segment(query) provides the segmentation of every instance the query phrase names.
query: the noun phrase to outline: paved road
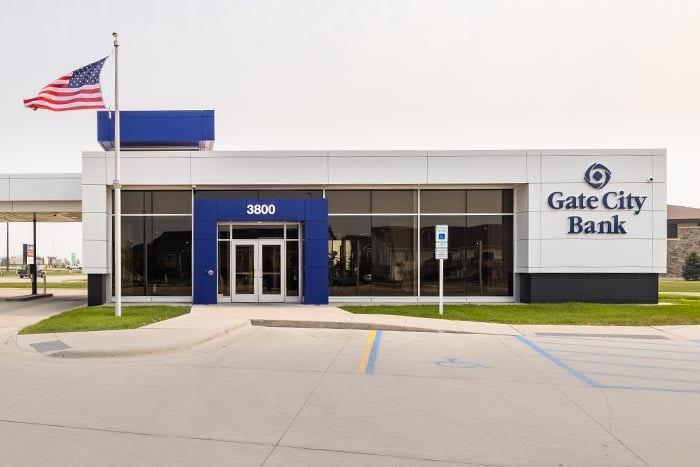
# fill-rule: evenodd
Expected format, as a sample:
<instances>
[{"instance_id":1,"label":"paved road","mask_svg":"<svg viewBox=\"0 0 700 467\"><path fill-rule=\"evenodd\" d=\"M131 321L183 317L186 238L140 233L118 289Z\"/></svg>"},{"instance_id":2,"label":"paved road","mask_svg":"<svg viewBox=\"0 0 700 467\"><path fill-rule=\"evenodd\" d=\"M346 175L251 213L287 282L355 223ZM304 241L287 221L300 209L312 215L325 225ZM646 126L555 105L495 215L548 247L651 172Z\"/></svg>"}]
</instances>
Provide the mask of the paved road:
<instances>
[{"instance_id":1,"label":"paved road","mask_svg":"<svg viewBox=\"0 0 700 467\"><path fill-rule=\"evenodd\" d=\"M695 466L700 456L700 343L691 341L561 336L522 337L374 331L249 327L188 353L148 358L75 361L54 359L27 352L0 356L0 431L3 465L79 466L83 465L178 466L452 466L456 465L557 466Z\"/></svg>"}]
</instances>

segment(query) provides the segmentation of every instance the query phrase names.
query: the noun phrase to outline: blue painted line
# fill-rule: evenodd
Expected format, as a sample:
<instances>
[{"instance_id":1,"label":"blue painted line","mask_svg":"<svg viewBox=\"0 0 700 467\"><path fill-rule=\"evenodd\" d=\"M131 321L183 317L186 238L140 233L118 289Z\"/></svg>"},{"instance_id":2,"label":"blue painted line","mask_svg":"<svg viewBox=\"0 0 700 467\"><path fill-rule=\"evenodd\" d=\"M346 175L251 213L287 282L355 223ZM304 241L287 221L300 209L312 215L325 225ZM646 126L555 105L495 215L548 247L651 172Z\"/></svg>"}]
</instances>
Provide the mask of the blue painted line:
<instances>
[{"instance_id":1,"label":"blue painted line","mask_svg":"<svg viewBox=\"0 0 700 467\"><path fill-rule=\"evenodd\" d=\"M370 354L366 368L366 374L374 374L375 368L375 364L379 347L380 341L382 334L382 330L377 330L375 338L371 350Z\"/></svg>"},{"instance_id":2,"label":"blue painted line","mask_svg":"<svg viewBox=\"0 0 700 467\"><path fill-rule=\"evenodd\" d=\"M621 354L607 353L586 352L582 351L567 350L561 349L546 349L547 351L554 352L567 353L587 355L594 355L604 357L617 357L637 359L648 360L658 360L678 362L695 363L700 364L700 359L695 360L683 359L678 359L662 357L642 356Z\"/></svg>"},{"instance_id":3,"label":"blue painted line","mask_svg":"<svg viewBox=\"0 0 700 467\"><path fill-rule=\"evenodd\" d=\"M535 351L549 360L573 376L587 384L593 387L600 387L600 385L595 381L576 370L548 352L529 340L522 336L516 336L514 337L524 343Z\"/></svg>"},{"instance_id":4,"label":"blue painted line","mask_svg":"<svg viewBox=\"0 0 700 467\"><path fill-rule=\"evenodd\" d=\"M566 361L584 363L596 364L600 365L613 366L624 367L637 368L656 369L672 371L692 372L696 373L700 373L700 369L682 368L663 367L650 365L643 365L627 363L606 362L593 360L571 359L562 359L562 361Z\"/></svg>"},{"instance_id":5,"label":"blue painted line","mask_svg":"<svg viewBox=\"0 0 700 467\"><path fill-rule=\"evenodd\" d=\"M626 386L615 386L599 385L598 388L605 389L618 389L627 390L650 391L662 392L685 393L700 393L700 390L683 389L665 388L648 387Z\"/></svg>"},{"instance_id":6,"label":"blue painted line","mask_svg":"<svg viewBox=\"0 0 700 467\"><path fill-rule=\"evenodd\" d=\"M538 340L537 343L542 344L554 344L558 346L571 346L575 347L598 348L641 351L650 351L664 353L670 353L683 354L696 355L700 356L700 347L695 351L670 350L660 349L655 349L640 347L609 346L603 345L599 345L575 343L553 342L542 341Z\"/></svg>"},{"instance_id":7,"label":"blue painted line","mask_svg":"<svg viewBox=\"0 0 700 467\"><path fill-rule=\"evenodd\" d=\"M637 375L629 375L625 374L611 373L591 371L586 371L585 374L591 374L605 376L617 377L626 378L641 379L661 381L681 383L688 384L694 384L700 386L700 381L696 380L682 380L670 378L656 377Z\"/></svg>"},{"instance_id":8,"label":"blue painted line","mask_svg":"<svg viewBox=\"0 0 700 467\"><path fill-rule=\"evenodd\" d=\"M541 336L537 338L538 342L544 339L558 339L575 341L579 340L587 342L598 340L604 340L605 342L618 343L624 343L628 344L633 342L637 345L664 346L681 347L696 348L700 348L698 345L677 344L668 342L646 341L643 342L639 339L627 338L629 339L619 339L604 337L559 336ZM700 340L689 340L685 342L690 342L700 344Z\"/></svg>"}]
</instances>

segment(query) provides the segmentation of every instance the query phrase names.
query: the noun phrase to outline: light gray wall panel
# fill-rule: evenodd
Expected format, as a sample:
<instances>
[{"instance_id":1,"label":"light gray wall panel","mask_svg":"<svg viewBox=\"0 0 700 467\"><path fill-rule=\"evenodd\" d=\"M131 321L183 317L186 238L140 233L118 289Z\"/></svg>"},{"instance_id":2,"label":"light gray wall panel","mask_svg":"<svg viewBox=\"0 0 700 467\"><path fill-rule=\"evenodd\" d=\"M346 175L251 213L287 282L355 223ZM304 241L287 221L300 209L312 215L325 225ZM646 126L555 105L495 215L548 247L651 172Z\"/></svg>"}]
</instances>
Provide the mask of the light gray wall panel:
<instances>
[{"instance_id":1,"label":"light gray wall panel","mask_svg":"<svg viewBox=\"0 0 700 467\"><path fill-rule=\"evenodd\" d=\"M107 258L108 250L106 241L92 240L83 240L83 272L88 274L92 273L99 274L103 274L110 273Z\"/></svg>"},{"instance_id":2,"label":"light gray wall panel","mask_svg":"<svg viewBox=\"0 0 700 467\"><path fill-rule=\"evenodd\" d=\"M153 153L127 153L121 157L121 179L122 185L189 185L191 181L189 152ZM114 158L108 157L106 163L107 184L111 184L114 178Z\"/></svg>"},{"instance_id":3,"label":"light gray wall panel","mask_svg":"<svg viewBox=\"0 0 700 467\"><path fill-rule=\"evenodd\" d=\"M430 156L428 160L428 178L427 183L444 184L510 184L527 183L526 155L517 156L489 155L485 156L477 155L448 157L442 156Z\"/></svg>"},{"instance_id":4,"label":"light gray wall panel","mask_svg":"<svg viewBox=\"0 0 700 467\"><path fill-rule=\"evenodd\" d=\"M546 156L542 156L542 180L550 183L563 182L578 183L584 181L584 175L587 169L594 163L601 163L611 171L611 183L636 182L646 182L653 173L653 165L652 156L647 156Z\"/></svg>"},{"instance_id":5,"label":"light gray wall panel","mask_svg":"<svg viewBox=\"0 0 700 467\"><path fill-rule=\"evenodd\" d=\"M622 241L618 238L570 238L566 239L542 239L541 268L550 272L648 272L652 265L652 239L641 239L627 238Z\"/></svg>"},{"instance_id":6,"label":"light gray wall panel","mask_svg":"<svg viewBox=\"0 0 700 467\"><path fill-rule=\"evenodd\" d=\"M427 182L426 175L426 156L399 157L372 156L364 157L347 155L340 157L331 155L328 162L329 166L328 183L333 184L422 184Z\"/></svg>"},{"instance_id":7,"label":"light gray wall panel","mask_svg":"<svg viewBox=\"0 0 700 467\"><path fill-rule=\"evenodd\" d=\"M10 201L10 186L9 175L0 175L0 201Z\"/></svg>"},{"instance_id":8,"label":"light gray wall panel","mask_svg":"<svg viewBox=\"0 0 700 467\"><path fill-rule=\"evenodd\" d=\"M96 212L107 213L107 190L105 185L82 185L82 209L84 213L91 212ZM82 222L86 222L84 218Z\"/></svg>"},{"instance_id":9,"label":"light gray wall panel","mask_svg":"<svg viewBox=\"0 0 700 467\"><path fill-rule=\"evenodd\" d=\"M106 171L106 159L104 153L99 153L99 156L92 153L84 153L82 160L82 184L92 184L105 185L107 184ZM113 165L113 159L111 159ZM111 185L111 179L109 183Z\"/></svg>"},{"instance_id":10,"label":"light gray wall panel","mask_svg":"<svg viewBox=\"0 0 700 467\"><path fill-rule=\"evenodd\" d=\"M9 194L10 200L15 201L80 201L82 197L81 191L81 179L80 175L46 174L39 176L23 175L12 175L10 179Z\"/></svg>"},{"instance_id":11,"label":"light gray wall panel","mask_svg":"<svg viewBox=\"0 0 700 467\"><path fill-rule=\"evenodd\" d=\"M246 157L242 156L220 157L193 157L191 161L192 167L192 183L196 185L210 185L214 184L229 185L246 185L265 184L274 185L323 184L327 183L327 164L325 158L293 155L295 156L261 157Z\"/></svg>"}]
</instances>

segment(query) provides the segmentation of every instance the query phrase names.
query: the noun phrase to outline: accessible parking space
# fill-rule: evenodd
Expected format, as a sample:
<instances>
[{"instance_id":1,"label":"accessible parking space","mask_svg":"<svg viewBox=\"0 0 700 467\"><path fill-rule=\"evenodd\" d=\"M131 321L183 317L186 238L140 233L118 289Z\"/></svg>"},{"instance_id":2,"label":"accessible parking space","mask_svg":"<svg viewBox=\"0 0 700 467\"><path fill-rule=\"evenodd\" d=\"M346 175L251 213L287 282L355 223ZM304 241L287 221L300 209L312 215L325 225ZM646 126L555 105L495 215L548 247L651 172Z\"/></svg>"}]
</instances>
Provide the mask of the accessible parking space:
<instances>
[{"instance_id":1,"label":"accessible parking space","mask_svg":"<svg viewBox=\"0 0 700 467\"><path fill-rule=\"evenodd\" d=\"M677 341L589 337L544 336L538 337L518 338L524 343L541 355L587 385L598 388L635 390L640 391L658 391L700 393L700 344L689 341Z\"/></svg>"},{"instance_id":2,"label":"accessible parking space","mask_svg":"<svg viewBox=\"0 0 700 467\"><path fill-rule=\"evenodd\" d=\"M525 364L504 341L514 339L509 336L491 336L467 334L379 331L358 331L351 338L344 350L329 370L335 372L403 376L413 376L439 378L470 379L493 381L520 381L534 383L546 383L544 379Z\"/></svg>"}]
</instances>

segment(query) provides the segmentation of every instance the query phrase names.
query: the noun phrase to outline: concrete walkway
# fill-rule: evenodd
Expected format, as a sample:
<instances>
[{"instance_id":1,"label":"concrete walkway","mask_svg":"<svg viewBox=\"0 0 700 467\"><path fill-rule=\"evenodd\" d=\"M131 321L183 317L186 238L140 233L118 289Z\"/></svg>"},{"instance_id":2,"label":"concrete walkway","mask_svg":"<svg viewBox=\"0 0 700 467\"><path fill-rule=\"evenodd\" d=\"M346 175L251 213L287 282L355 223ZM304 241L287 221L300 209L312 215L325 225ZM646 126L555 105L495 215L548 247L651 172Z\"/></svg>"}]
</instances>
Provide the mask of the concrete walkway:
<instances>
[{"instance_id":1,"label":"concrete walkway","mask_svg":"<svg viewBox=\"0 0 700 467\"><path fill-rule=\"evenodd\" d=\"M147 355L188 350L248 326L350 329L369 329L403 331L503 335L541 336L545 335L602 336L642 339L700 340L700 326L673 326L651 327L608 326L513 325L385 315L371 315L353 314L332 306L276 305L230 305L194 306L188 314L133 330L106 331L25 335L12 336L3 342L24 352L62 358L123 357Z\"/></svg>"}]
</instances>

